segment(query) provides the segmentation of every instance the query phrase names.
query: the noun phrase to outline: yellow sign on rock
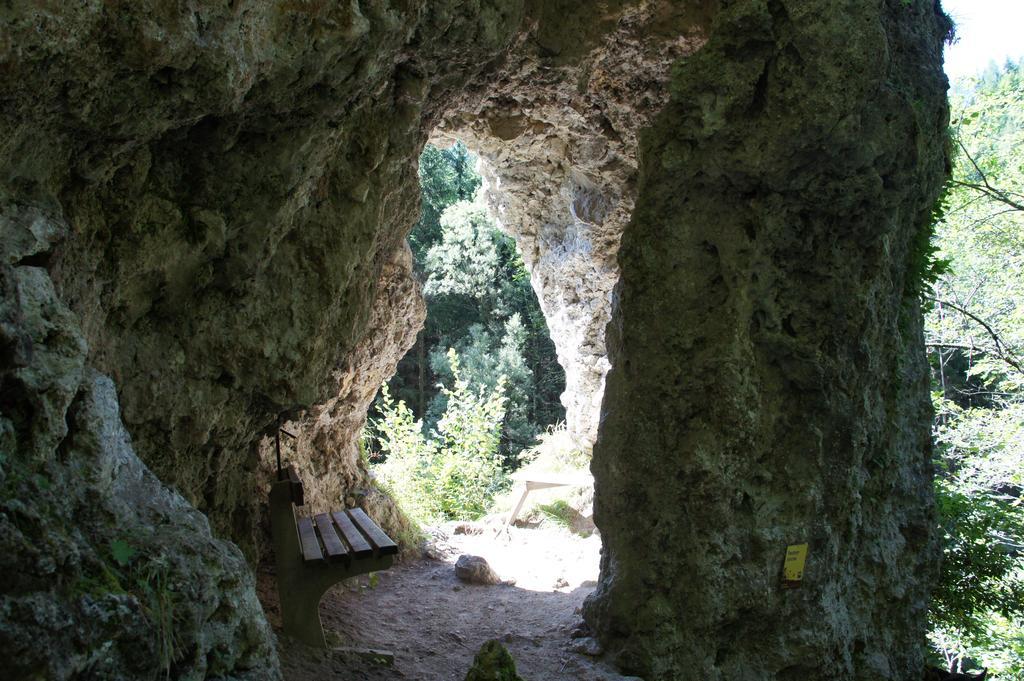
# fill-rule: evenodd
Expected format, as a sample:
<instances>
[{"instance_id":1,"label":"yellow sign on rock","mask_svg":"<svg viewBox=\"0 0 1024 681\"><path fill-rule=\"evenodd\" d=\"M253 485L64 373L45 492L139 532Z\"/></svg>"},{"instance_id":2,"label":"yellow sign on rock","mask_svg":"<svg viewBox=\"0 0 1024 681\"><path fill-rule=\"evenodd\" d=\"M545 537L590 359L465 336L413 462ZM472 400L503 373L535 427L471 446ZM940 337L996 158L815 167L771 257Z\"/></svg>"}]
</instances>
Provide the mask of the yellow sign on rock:
<instances>
[{"instance_id":1,"label":"yellow sign on rock","mask_svg":"<svg viewBox=\"0 0 1024 681\"><path fill-rule=\"evenodd\" d=\"M808 544L804 543L805 544L791 545L787 547L783 571L783 576L784 586L794 587L802 580L808 549Z\"/></svg>"}]
</instances>

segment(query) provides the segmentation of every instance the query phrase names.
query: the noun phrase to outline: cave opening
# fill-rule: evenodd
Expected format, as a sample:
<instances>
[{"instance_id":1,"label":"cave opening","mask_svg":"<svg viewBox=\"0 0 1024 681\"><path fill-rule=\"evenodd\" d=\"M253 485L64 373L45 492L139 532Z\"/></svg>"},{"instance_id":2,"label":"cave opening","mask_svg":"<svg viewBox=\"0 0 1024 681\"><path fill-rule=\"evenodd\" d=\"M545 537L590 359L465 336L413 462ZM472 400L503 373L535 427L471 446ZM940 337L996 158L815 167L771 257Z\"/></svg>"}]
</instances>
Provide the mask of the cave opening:
<instances>
[{"instance_id":1,"label":"cave opening","mask_svg":"<svg viewBox=\"0 0 1024 681\"><path fill-rule=\"evenodd\" d=\"M502 230L487 206L483 182L477 167L481 160L460 141L444 147L427 144L420 158L421 215L408 237L413 257L413 271L426 300L427 317L411 350L401 359L387 386L394 401L403 401L428 432L436 428L450 399L440 386L450 389L454 383L454 360L460 377L472 387L493 393L504 376L501 392L505 401L499 448L503 467L513 470L518 454L535 444L537 436L565 420L565 409L559 400L566 384L541 306L531 285L529 273L514 238ZM374 411L379 415L380 399Z\"/></svg>"},{"instance_id":2,"label":"cave opening","mask_svg":"<svg viewBox=\"0 0 1024 681\"><path fill-rule=\"evenodd\" d=\"M932 509L928 395L917 285L922 236L948 168L942 40L950 28L934 2L848 3L842 13L796 2L653 2L567 3L192 3L180 13L136 7L20 6L3 16L14 49L4 53L0 158L5 162L0 325L4 411L0 423L6 491L0 535L16 581L0 607L13 616L1 633L15 676L239 676L278 679L279 651L251 569L265 551L266 489L277 473L270 434L281 425L294 435L286 455L303 476L306 514L360 507L405 546L401 516L372 479L358 446L369 403L414 339L424 313L406 236L417 207L415 160L429 134L458 135L485 158L501 188L490 204L516 238L565 374L568 436L591 447L602 548L600 580L582 613L599 653L644 678L677 678L698 668L715 678L917 678L936 548ZM492 636L517 643L516 657L555 667L576 612L572 606L555 622L528 612L536 637L505 631L500 610L480 619L489 627L439 629L460 656ZM810 545L805 588L784 590L777 577L788 545ZM156 576L174 597L175 638L146 614ZM366 607L351 602L324 615L351 628L370 620ZM415 587L400 631L427 630ZM421 668L437 641L401 652L397 663ZM308 654L284 650L285 669L308 669ZM383 612L393 614L397 591L381 588ZM469 613L480 591L454 603Z\"/></svg>"},{"instance_id":3,"label":"cave opening","mask_svg":"<svg viewBox=\"0 0 1024 681\"><path fill-rule=\"evenodd\" d=\"M510 541L509 527L557 529L587 540L594 532L588 446L566 426L566 378L543 311L512 230L500 222L493 207L496 187L488 185L486 163L457 138L426 145L418 161L422 211L408 238L413 260L413 272L425 299L426 317L411 349L404 355L370 407L362 444L372 471L384 483L404 512L421 526L466 522L505 528L504 538ZM581 559L592 568L579 582L596 575L597 543L575 545L574 563ZM532 542L551 539L541 533L534 533ZM579 552L592 547L588 561ZM531 557L519 555L520 561L534 562ZM489 551L509 549L506 543Z\"/></svg>"}]
</instances>

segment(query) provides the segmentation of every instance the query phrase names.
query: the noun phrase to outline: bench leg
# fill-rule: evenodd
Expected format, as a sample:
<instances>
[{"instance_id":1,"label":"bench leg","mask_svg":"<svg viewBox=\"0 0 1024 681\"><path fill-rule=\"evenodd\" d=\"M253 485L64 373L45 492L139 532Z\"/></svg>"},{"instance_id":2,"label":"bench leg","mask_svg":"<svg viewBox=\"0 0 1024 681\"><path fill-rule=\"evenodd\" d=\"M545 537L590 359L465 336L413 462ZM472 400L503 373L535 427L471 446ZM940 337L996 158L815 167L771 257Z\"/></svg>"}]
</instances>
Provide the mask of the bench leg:
<instances>
[{"instance_id":1,"label":"bench leg","mask_svg":"<svg viewBox=\"0 0 1024 681\"><path fill-rule=\"evenodd\" d=\"M524 504L531 489L528 482L522 486L522 493L517 503L511 512L505 525L506 529L512 525L516 519Z\"/></svg>"},{"instance_id":2,"label":"bench leg","mask_svg":"<svg viewBox=\"0 0 1024 681\"><path fill-rule=\"evenodd\" d=\"M318 588L301 587L293 582L287 593L282 594L280 605L283 631L286 635L309 646L326 649L327 645L319 613L319 604L324 593Z\"/></svg>"},{"instance_id":3,"label":"bench leg","mask_svg":"<svg viewBox=\"0 0 1024 681\"><path fill-rule=\"evenodd\" d=\"M270 510L276 569L276 578L283 631L287 635L311 646L325 648L326 644L319 616L318 606L324 591L316 579L303 580L304 565L297 535L289 481L278 481L273 484L270 496Z\"/></svg>"},{"instance_id":4,"label":"bench leg","mask_svg":"<svg viewBox=\"0 0 1024 681\"><path fill-rule=\"evenodd\" d=\"M278 586L283 633L312 647L328 648L319 612L319 605L325 593L333 586L350 577L388 569L393 563L392 555L357 560L347 566L341 564L308 566L302 563L298 569L283 578L279 573Z\"/></svg>"},{"instance_id":5,"label":"bench leg","mask_svg":"<svg viewBox=\"0 0 1024 681\"><path fill-rule=\"evenodd\" d=\"M322 595L313 595L296 590L292 590L286 594L282 594L280 605L283 632L288 636L312 647L323 648L327 647L318 608Z\"/></svg>"}]
</instances>

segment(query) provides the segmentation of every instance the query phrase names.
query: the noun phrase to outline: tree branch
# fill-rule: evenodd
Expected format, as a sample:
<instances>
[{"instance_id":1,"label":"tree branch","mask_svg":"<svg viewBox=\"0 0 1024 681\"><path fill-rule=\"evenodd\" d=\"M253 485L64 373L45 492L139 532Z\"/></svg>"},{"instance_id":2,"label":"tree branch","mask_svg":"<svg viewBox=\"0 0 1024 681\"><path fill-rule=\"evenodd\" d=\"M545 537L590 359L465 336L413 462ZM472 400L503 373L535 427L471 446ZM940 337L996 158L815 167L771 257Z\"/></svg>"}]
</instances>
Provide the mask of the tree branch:
<instances>
[{"instance_id":1,"label":"tree branch","mask_svg":"<svg viewBox=\"0 0 1024 681\"><path fill-rule=\"evenodd\" d=\"M1024 211L1024 204L1016 201L1010 198L1012 192L1007 192L993 187L989 182L987 177L965 146L962 141L958 139L958 144L969 161L982 180L982 184L972 183L956 180L952 180L953 184L973 189L982 193L997 201L1001 202L1017 211Z\"/></svg>"},{"instance_id":2,"label":"tree branch","mask_svg":"<svg viewBox=\"0 0 1024 681\"><path fill-rule=\"evenodd\" d=\"M982 350L974 346L962 344L946 343L932 342L930 343L925 343L925 347L932 348L946 348L966 350L981 352Z\"/></svg>"},{"instance_id":3,"label":"tree branch","mask_svg":"<svg viewBox=\"0 0 1024 681\"><path fill-rule=\"evenodd\" d=\"M941 299L933 298L926 298L930 301L957 311L976 322L984 328L992 339L995 345L995 349L997 356L1019 372L1024 373L1024 367L1011 351L1007 348L991 325L980 317L960 306Z\"/></svg>"}]
</instances>

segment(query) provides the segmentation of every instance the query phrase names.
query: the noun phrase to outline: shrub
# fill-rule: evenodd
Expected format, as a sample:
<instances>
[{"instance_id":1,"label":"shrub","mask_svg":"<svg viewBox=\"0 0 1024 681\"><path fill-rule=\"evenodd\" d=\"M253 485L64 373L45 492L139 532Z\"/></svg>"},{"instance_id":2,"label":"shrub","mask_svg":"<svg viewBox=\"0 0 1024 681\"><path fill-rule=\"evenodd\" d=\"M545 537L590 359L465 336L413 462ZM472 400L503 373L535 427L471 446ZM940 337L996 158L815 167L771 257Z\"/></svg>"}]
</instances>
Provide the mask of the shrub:
<instances>
[{"instance_id":1,"label":"shrub","mask_svg":"<svg viewBox=\"0 0 1024 681\"><path fill-rule=\"evenodd\" d=\"M461 375L457 353L450 349L448 357L452 369L453 387L441 387L447 401L446 410L429 438L424 435L421 421L416 421L404 401L395 402L385 386L381 387L380 418L370 425L377 433L370 438L377 442L384 461L374 466L375 471L396 494L403 510L419 523L429 523L447 519L468 520L477 518L487 511L495 495L506 483L498 450L506 404L504 378L500 379L492 389L471 386Z\"/></svg>"},{"instance_id":2,"label":"shrub","mask_svg":"<svg viewBox=\"0 0 1024 681\"><path fill-rule=\"evenodd\" d=\"M367 438L377 443L383 462L372 467L389 489L401 503L402 508L415 522L422 522L439 514L440 508L430 486L431 478L430 472L437 454L435 443L424 438L421 421L415 421L412 413L403 401L395 402L384 383L379 399L381 416L370 425L377 433Z\"/></svg>"},{"instance_id":3,"label":"shrub","mask_svg":"<svg viewBox=\"0 0 1024 681\"><path fill-rule=\"evenodd\" d=\"M1024 550L1024 506L1020 497L1024 473L1024 404L1003 405L1003 409L961 409L948 401L938 401L940 421L934 432L940 455L935 487L944 551L940 582L934 592L930 616L932 624L931 643L948 667L965 670L973 666L987 667L995 679L1024 679Z\"/></svg>"},{"instance_id":4,"label":"shrub","mask_svg":"<svg viewBox=\"0 0 1024 681\"><path fill-rule=\"evenodd\" d=\"M532 447L523 451L519 457L520 463L524 466L534 470L550 472L564 472L589 470L590 454L581 450L574 442L564 421L547 428L545 432L538 436L538 443Z\"/></svg>"}]
</instances>

